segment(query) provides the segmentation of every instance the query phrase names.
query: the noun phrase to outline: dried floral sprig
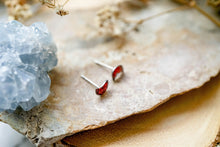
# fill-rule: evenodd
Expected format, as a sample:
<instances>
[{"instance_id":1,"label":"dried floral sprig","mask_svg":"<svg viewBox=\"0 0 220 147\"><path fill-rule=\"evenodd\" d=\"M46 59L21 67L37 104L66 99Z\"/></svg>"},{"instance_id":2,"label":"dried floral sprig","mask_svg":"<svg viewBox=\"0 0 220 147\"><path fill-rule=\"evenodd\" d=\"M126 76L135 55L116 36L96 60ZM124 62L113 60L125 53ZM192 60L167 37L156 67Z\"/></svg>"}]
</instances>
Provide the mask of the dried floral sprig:
<instances>
[{"instance_id":1,"label":"dried floral sprig","mask_svg":"<svg viewBox=\"0 0 220 147\"><path fill-rule=\"evenodd\" d=\"M101 35L110 36L114 37L117 36L121 36L126 30L126 24L123 19L121 19L120 15L120 11L118 7L116 6L107 6L97 12L96 19L96 24L98 32Z\"/></svg>"},{"instance_id":2,"label":"dried floral sprig","mask_svg":"<svg viewBox=\"0 0 220 147\"><path fill-rule=\"evenodd\" d=\"M144 22L162 15L176 11L188 8L187 6L182 6L172 9L165 11L149 17L137 20L129 20L125 18L121 17L121 12L119 7L117 6L119 5L114 5L110 6L107 6L98 11L97 15L96 16L96 26L99 34L111 37L125 37L126 34L132 31L137 30L138 27Z\"/></svg>"},{"instance_id":3,"label":"dried floral sprig","mask_svg":"<svg viewBox=\"0 0 220 147\"><path fill-rule=\"evenodd\" d=\"M162 15L176 11L177 11L189 8L194 8L208 18L218 26L220 27L220 22L212 17L198 6L195 0L174 0L177 2L182 4L184 5L170 10L165 11L149 17L138 20L129 20L125 18L121 17L120 5L117 5L107 6L98 11L97 15L96 16L96 27L99 34L100 35L102 35L112 37L119 37L123 38L127 35L126 34L134 30L138 30L136 29L144 22Z\"/></svg>"},{"instance_id":4,"label":"dried floral sprig","mask_svg":"<svg viewBox=\"0 0 220 147\"><path fill-rule=\"evenodd\" d=\"M63 4L60 4L56 1L58 0L39 0L41 3L49 8L55 9L56 13L57 14L61 16L68 15L69 13L69 11L65 10L64 11L64 7L69 1L70 0L66 0Z\"/></svg>"},{"instance_id":5,"label":"dried floral sprig","mask_svg":"<svg viewBox=\"0 0 220 147\"><path fill-rule=\"evenodd\" d=\"M190 7L186 6L182 6L169 10L165 11L149 17L137 20L129 20L121 16L122 11L121 13L120 5L110 5L112 6L107 6L98 11L96 17L96 28L97 36L109 37L113 38L117 38L117 40L119 43L118 48L121 48L126 42L128 33L138 30L138 27L144 22L162 15L176 11L182 10Z\"/></svg>"},{"instance_id":6,"label":"dried floral sprig","mask_svg":"<svg viewBox=\"0 0 220 147\"><path fill-rule=\"evenodd\" d=\"M26 0L5 0L5 6L7 7L9 18L9 20L16 20L23 21L31 17L32 15L32 13L30 9L30 5L26 3Z\"/></svg>"}]
</instances>

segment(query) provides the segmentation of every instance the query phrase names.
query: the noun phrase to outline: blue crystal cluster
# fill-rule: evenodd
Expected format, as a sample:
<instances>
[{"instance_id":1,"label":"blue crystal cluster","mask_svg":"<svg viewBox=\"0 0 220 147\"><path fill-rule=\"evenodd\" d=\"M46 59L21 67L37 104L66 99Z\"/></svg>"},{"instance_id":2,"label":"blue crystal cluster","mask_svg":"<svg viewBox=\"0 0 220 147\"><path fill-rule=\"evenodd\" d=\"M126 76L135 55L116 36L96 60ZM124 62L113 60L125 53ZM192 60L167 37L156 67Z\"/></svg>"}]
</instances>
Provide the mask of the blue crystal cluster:
<instances>
[{"instance_id":1,"label":"blue crystal cluster","mask_svg":"<svg viewBox=\"0 0 220 147\"><path fill-rule=\"evenodd\" d=\"M14 111L19 105L23 110L27 111L34 107L47 98L50 92L50 88L51 82L50 78L47 73L49 71L57 65L57 60L56 53L57 49L47 28L44 23L35 23L28 27L16 21L13 21L5 23L0 23L0 111Z\"/></svg>"}]
</instances>

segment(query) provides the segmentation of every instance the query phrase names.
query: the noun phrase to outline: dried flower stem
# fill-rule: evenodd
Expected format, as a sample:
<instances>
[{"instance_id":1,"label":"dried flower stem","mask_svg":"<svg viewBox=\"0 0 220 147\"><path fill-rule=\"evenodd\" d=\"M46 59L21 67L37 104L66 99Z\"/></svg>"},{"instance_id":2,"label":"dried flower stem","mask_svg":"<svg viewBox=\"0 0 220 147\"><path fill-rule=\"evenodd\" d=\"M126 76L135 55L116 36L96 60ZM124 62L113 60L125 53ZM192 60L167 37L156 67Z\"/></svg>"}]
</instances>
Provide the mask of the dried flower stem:
<instances>
[{"instance_id":1,"label":"dried flower stem","mask_svg":"<svg viewBox=\"0 0 220 147\"><path fill-rule=\"evenodd\" d=\"M197 10L199 12L210 20L219 27L220 27L220 21L216 20L216 19L201 8L198 6L195 0L173 0L184 5L186 5Z\"/></svg>"},{"instance_id":2,"label":"dried flower stem","mask_svg":"<svg viewBox=\"0 0 220 147\"><path fill-rule=\"evenodd\" d=\"M193 7L197 10L202 14L205 16L215 24L219 27L220 27L220 21L216 20L215 18L210 15L205 11L199 7L199 6L195 4Z\"/></svg>"},{"instance_id":3,"label":"dried flower stem","mask_svg":"<svg viewBox=\"0 0 220 147\"><path fill-rule=\"evenodd\" d=\"M163 15L169 13L175 12L176 11L183 10L189 8L188 6L182 6L172 9L162 12L159 13L155 15L142 19L136 21L128 20L124 20L128 23L136 23L135 27L134 25L134 29L135 29L140 25L146 21L150 20Z\"/></svg>"},{"instance_id":4,"label":"dried flower stem","mask_svg":"<svg viewBox=\"0 0 220 147\"><path fill-rule=\"evenodd\" d=\"M63 6L65 6L69 1L70 0L66 0L62 5Z\"/></svg>"}]
</instances>

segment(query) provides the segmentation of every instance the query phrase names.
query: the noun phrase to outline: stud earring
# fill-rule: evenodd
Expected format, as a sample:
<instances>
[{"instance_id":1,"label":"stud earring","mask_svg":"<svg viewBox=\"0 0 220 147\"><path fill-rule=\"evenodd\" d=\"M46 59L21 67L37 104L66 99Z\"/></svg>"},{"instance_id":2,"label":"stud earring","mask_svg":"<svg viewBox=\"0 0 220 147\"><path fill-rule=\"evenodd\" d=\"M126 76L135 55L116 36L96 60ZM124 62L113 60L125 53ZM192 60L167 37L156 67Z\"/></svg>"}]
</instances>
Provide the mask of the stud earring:
<instances>
[{"instance_id":1,"label":"stud earring","mask_svg":"<svg viewBox=\"0 0 220 147\"><path fill-rule=\"evenodd\" d=\"M95 60L94 61L95 63L100 66L105 67L112 70L112 78L114 82L117 82L118 81L123 77L124 73L123 66L121 65L119 65L115 67L110 66L99 61Z\"/></svg>"},{"instance_id":2,"label":"stud earring","mask_svg":"<svg viewBox=\"0 0 220 147\"><path fill-rule=\"evenodd\" d=\"M102 85L101 87L100 85L100 87L89 79L83 75L81 75L81 78L88 82L89 83L96 87L96 90L95 91L97 95L103 95L106 91L108 87L108 80L105 81Z\"/></svg>"}]
</instances>

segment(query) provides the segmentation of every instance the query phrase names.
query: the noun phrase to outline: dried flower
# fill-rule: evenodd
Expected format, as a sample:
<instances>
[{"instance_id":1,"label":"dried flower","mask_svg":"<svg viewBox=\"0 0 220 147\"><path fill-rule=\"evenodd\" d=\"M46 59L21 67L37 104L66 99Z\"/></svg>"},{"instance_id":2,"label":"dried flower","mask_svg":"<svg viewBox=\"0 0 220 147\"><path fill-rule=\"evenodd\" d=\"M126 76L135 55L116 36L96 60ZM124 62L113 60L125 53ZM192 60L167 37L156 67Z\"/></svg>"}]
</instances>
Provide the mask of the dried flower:
<instances>
[{"instance_id":1,"label":"dried flower","mask_svg":"<svg viewBox=\"0 0 220 147\"><path fill-rule=\"evenodd\" d=\"M99 34L111 37L118 37L125 38L127 33L128 33L135 30L144 22L159 16L176 11L183 10L189 8L194 8L198 10L200 12L207 17L217 25L220 26L220 22L214 19L199 7L198 6L195 0L173 0L175 1L183 4L185 5L176 8L165 11L149 17L134 21L135 20L129 20L121 16L120 5L123 1L131 1L129 0L121 0L118 4L110 6L107 6L98 11L97 15L96 16L96 26ZM141 2L147 2L147 0L135 0ZM216 0L216 1L220 1L220 0Z\"/></svg>"},{"instance_id":2,"label":"dried flower","mask_svg":"<svg viewBox=\"0 0 220 147\"><path fill-rule=\"evenodd\" d=\"M69 13L66 9L65 11L63 7L67 4L69 0L66 0L62 5L58 3L57 4L57 0L39 0L42 4L47 6L49 8L55 9L56 13L57 14L61 16L68 15Z\"/></svg>"},{"instance_id":3,"label":"dried flower","mask_svg":"<svg viewBox=\"0 0 220 147\"><path fill-rule=\"evenodd\" d=\"M8 9L9 19L10 20L16 20L23 21L32 16L32 12L30 10L30 5L26 3L26 0L5 0L5 4Z\"/></svg>"},{"instance_id":4,"label":"dried flower","mask_svg":"<svg viewBox=\"0 0 220 147\"><path fill-rule=\"evenodd\" d=\"M60 15L61 16L68 15L70 13L62 8L61 8L56 10L56 14Z\"/></svg>"},{"instance_id":5,"label":"dried flower","mask_svg":"<svg viewBox=\"0 0 220 147\"><path fill-rule=\"evenodd\" d=\"M149 17L137 20L130 20L123 17L122 18L122 13L120 10L121 3L115 5L107 6L98 11L96 17L95 22L96 20L96 27L97 35L105 37L110 37L115 38L119 41L119 45L118 48L120 48L125 44L127 39L127 35L132 31L137 31L139 26L144 23L144 22L160 16L165 14L170 13L184 9L189 8L188 6L182 6L172 9L165 11ZM144 0L145 3L148 0Z\"/></svg>"},{"instance_id":6,"label":"dried flower","mask_svg":"<svg viewBox=\"0 0 220 147\"><path fill-rule=\"evenodd\" d=\"M103 35L111 37L123 37L123 39L126 35L128 33L135 30L144 22L162 15L176 11L187 8L184 6L182 6L169 10L156 14L156 15L141 19L137 20L129 20L121 16L121 12L119 6L121 5L114 5L112 6L107 6L98 11L97 15L96 16L96 26L98 31L100 35Z\"/></svg>"},{"instance_id":7,"label":"dried flower","mask_svg":"<svg viewBox=\"0 0 220 147\"><path fill-rule=\"evenodd\" d=\"M116 6L107 6L97 12L96 19L96 26L99 33L99 34L108 36L112 36L112 37L116 36L120 36L126 32L128 24L125 20L120 17L120 13L121 13L118 7Z\"/></svg>"}]
</instances>

